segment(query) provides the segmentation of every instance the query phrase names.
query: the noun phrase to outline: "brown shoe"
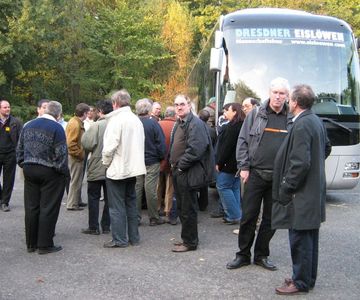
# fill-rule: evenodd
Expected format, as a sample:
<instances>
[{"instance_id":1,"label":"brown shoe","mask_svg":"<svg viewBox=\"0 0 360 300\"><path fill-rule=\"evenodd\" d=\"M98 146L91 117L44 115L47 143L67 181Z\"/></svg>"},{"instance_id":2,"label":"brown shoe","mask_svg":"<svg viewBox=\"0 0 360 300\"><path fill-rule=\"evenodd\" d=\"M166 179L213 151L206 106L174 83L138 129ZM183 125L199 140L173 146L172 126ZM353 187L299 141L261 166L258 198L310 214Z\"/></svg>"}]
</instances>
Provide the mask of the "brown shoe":
<instances>
[{"instance_id":1,"label":"brown shoe","mask_svg":"<svg viewBox=\"0 0 360 300\"><path fill-rule=\"evenodd\" d=\"M303 293L306 291L302 291L296 287L294 283L291 281L292 282L287 285L285 284L281 287L275 288L276 294L283 295L293 295L301 293Z\"/></svg>"},{"instance_id":2,"label":"brown shoe","mask_svg":"<svg viewBox=\"0 0 360 300\"><path fill-rule=\"evenodd\" d=\"M196 247L193 247L187 246L183 244L181 245L175 246L172 250L172 252L174 252L178 253L192 251L196 250Z\"/></svg>"},{"instance_id":3,"label":"brown shoe","mask_svg":"<svg viewBox=\"0 0 360 300\"><path fill-rule=\"evenodd\" d=\"M179 246L183 245L183 242L181 241L176 241L172 244L175 246Z\"/></svg>"}]
</instances>

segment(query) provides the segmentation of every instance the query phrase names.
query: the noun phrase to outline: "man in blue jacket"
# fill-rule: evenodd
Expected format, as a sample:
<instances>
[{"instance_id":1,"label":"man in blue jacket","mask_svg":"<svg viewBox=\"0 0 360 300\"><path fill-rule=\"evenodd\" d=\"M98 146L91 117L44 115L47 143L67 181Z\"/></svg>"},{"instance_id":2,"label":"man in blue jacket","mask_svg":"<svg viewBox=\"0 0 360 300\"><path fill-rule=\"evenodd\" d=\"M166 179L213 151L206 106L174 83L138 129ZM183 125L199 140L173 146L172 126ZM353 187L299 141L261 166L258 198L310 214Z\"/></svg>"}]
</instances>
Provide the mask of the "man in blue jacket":
<instances>
[{"instance_id":1,"label":"man in blue jacket","mask_svg":"<svg viewBox=\"0 0 360 300\"><path fill-rule=\"evenodd\" d=\"M141 212L143 189L145 187L145 193L149 218L149 225L152 226L160 225L166 222L159 216L157 204L158 203L157 194L157 186L160 173L160 162L165 156L166 150L165 137L163 132L156 119L150 117L152 106L152 101L146 98L137 101L136 106L135 104L136 111L143 125L145 134L145 156L146 174L144 175L137 176L136 181L136 191L138 214L138 220L141 221Z\"/></svg>"}]
</instances>

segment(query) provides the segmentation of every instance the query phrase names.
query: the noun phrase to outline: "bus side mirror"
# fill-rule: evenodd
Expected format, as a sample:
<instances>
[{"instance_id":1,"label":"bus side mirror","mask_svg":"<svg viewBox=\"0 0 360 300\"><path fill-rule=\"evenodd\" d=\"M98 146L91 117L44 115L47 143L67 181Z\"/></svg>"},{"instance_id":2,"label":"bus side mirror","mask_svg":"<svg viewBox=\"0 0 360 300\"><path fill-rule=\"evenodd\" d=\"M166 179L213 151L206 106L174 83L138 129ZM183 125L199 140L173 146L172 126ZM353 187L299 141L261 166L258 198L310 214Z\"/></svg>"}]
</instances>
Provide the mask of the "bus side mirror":
<instances>
[{"instance_id":1,"label":"bus side mirror","mask_svg":"<svg viewBox=\"0 0 360 300\"><path fill-rule=\"evenodd\" d=\"M219 31L218 29L215 33L215 37L214 44L215 48L222 48L223 46L223 32Z\"/></svg>"},{"instance_id":2,"label":"bus side mirror","mask_svg":"<svg viewBox=\"0 0 360 300\"><path fill-rule=\"evenodd\" d=\"M221 72L222 69L223 59L224 54L222 53L224 52L223 48L211 48L210 57L210 71L219 72Z\"/></svg>"}]
</instances>

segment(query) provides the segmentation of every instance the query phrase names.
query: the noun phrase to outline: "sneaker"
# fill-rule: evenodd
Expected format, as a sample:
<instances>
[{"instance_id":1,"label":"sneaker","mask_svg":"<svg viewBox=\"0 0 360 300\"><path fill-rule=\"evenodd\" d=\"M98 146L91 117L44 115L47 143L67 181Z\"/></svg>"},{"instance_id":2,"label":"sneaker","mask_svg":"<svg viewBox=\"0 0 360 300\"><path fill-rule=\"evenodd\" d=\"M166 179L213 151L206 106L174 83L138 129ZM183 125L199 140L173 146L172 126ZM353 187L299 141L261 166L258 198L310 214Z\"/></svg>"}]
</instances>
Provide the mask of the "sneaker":
<instances>
[{"instance_id":1,"label":"sneaker","mask_svg":"<svg viewBox=\"0 0 360 300\"><path fill-rule=\"evenodd\" d=\"M165 220L162 218L157 219L155 218L151 218L150 221L149 225L152 226L160 225L165 224Z\"/></svg>"},{"instance_id":2,"label":"sneaker","mask_svg":"<svg viewBox=\"0 0 360 300\"><path fill-rule=\"evenodd\" d=\"M239 229L235 229L231 232L233 232L233 234L239 235Z\"/></svg>"},{"instance_id":3,"label":"sneaker","mask_svg":"<svg viewBox=\"0 0 360 300\"><path fill-rule=\"evenodd\" d=\"M121 245L117 244L112 240L109 241L104 243L103 246L105 248L125 248L129 245Z\"/></svg>"},{"instance_id":4,"label":"sneaker","mask_svg":"<svg viewBox=\"0 0 360 300\"><path fill-rule=\"evenodd\" d=\"M6 204L2 204L1 207L2 211L5 212L9 212L10 210L9 206Z\"/></svg>"}]
</instances>

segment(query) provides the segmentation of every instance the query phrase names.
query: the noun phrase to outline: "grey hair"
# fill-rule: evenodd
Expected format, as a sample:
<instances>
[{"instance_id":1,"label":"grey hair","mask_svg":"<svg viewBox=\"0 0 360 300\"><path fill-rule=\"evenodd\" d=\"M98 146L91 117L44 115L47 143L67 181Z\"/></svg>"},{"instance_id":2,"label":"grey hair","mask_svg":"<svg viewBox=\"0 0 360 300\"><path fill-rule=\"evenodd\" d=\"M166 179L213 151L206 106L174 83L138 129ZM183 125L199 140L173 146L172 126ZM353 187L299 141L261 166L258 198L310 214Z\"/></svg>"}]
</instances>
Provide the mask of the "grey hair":
<instances>
[{"instance_id":1,"label":"grey hair","mask_svg":"<svg viewBox=\"0 0 360 300\"><path fill-rule=\"evenodd\" d=\"M191 99L186 95L182 94L179 94L175 96L175 100L173 101L175 101L180 98L181 99L187 100L185 101L189 104L191 103Z\"/></svg>"},{"instance_id":2,"label":"grey hair","mask_svg":"<svg viewBox=\"0 0 360 300\"><path fill-rule=\"evenodd\" d=\"M136 113L139 115L145 115L149 114L152 109L152 101L146 98L145 98L138 100L135 105Z\"/></svg>"},{"instance_id":3,"label":"grey hair","mask_svg":"<svg viewBox=\"0 0 360 300\"><path fill-rule=\"evenodd\" d=\"M175 117L176 114L174 106L168 106L166 109L165 113L165 117Z\"/></svg>"},{"instance_id":4,"label":"grey hair","mask_svg":"<svg viewBox=\"0 0 360 300\"><path fill-rule=\"evenodd\" d=\"M50 115L57 119L61 116L62 112L62 106L60 102L56 101L49 101L48 104L47 109L46 107L45 113Z\"/></svg>"},{"instance_id":5,"label":"grey hair","mask_svg":"<svg viewBox=\"0 0 360 300\"><path fill-rule=\"evenodd\" d=\"M290 90L290 86L288 80L281 77L276 77L278 78L273 79L270 84L270 89L272 90L279 87L284 89L289 92Z\"/></svg>"},{"instance_id":6,"label":"grey hair","mask_svg":"<svg viewBox=\"0 0 360 300\"><path fill-rule=\"evenodd\" d=\"M294 86L291 92L291 97L290 97L292 101L296 101L298 105L301 109L311 109L311 107L312 107L316 97L312 89L309 85L303 84L298 85Z\"/></svg>"},{"instance_id":7,"label":"grey hair","mask_svg":"<svg viewBox=\"0 0 360 300\"><path fill-rule=\"evenodd\" d=\"M130 95L127 90L123 89L120 90L115 92L114 92L112 96L111 95L111 100L113 104L117 104L119 107L130 106L130 102L131 98Z\"/></svg>"}]
</instances>

